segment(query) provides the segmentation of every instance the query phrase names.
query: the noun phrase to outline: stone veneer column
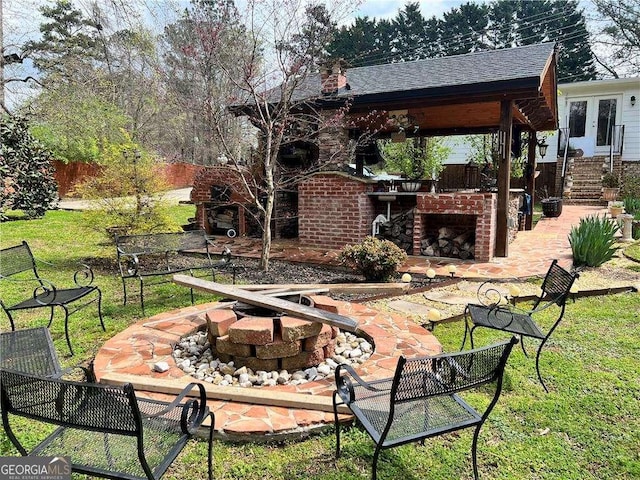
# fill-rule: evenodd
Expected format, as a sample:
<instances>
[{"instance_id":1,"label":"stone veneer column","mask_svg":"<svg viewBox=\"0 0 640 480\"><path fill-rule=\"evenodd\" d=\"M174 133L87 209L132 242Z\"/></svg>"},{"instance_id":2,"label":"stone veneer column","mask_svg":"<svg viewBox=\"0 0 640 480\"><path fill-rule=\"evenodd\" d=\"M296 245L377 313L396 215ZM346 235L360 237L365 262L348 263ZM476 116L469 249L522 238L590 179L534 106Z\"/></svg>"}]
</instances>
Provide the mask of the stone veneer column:
<instances>
[{"instance_id":1,"label":"stone veneer column","mask_svg":"<svg viewBox=\"0 0 640 480\"><path fill-rule=\"evenodd\" d=\"M318 160L320 165L335 164L343 164L348 162L349 154L349 131L338 124L334 125L335 119L331 118L336 115L336 111L329 112L325 111L321 113L321 121L320 130L318 134L318 141L319 155Z\"/></svg>"}]
</instances>

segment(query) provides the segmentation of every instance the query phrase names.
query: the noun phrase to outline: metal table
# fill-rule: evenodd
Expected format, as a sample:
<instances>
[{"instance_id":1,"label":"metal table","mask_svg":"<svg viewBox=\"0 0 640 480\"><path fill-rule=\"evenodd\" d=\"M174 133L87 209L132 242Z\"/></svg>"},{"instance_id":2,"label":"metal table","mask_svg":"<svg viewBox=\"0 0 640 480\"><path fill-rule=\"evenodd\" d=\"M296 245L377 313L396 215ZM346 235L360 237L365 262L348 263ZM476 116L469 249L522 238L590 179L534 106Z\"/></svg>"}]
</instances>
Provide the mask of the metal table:
<instances>
[{"instance_id":1,"label":"metal table","mask_svg":"<svg viewBox=\"0 0 640 480\"><path fill-rule=\"evenodd\" d=\"M0 334L0 368L35 375L49 377L60 377L63 372L48 329L44 327L33 328L13 331Z\"/></svg>"}]
</instances>

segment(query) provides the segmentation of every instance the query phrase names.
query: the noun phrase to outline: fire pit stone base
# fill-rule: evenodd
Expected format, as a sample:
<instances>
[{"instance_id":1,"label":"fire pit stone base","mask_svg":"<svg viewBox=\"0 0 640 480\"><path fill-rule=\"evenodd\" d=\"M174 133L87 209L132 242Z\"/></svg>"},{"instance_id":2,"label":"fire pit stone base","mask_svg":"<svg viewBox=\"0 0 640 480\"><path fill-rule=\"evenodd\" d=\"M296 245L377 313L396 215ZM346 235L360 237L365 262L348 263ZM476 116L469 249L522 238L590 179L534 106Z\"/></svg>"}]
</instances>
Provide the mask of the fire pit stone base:
<instances>
[{"instance_id":1,"label":"fire pit stone base","mask_svg":"<svg viewBox=\"0 0 640 480\"><path fill-rule=\"evenodd\" d=\"M198 335L206 335L206 348L202 344L202 340L182 342L177 350L176 363L187 373L196 374L196 378L233 384L233 378L221 379L214 374L215 371L221 372L222 367L229 372L244 367L250 371L252 379L240 383L259 385L268 380L259 378L254 372L297 371L299 379L307 381L316 378L318 373L315 367L325 367L330 369L353 354L353 358L363 357L367 358L374 348L366 340L355 337L347 339L346 334L341 334L338 328L328 325L304 320L290 316L268 316L265 311L259 311L259 315L252 315L243 309L247 306L237 307L237 311L227 307L206 312L207 332ZM210 355L191 355L198 346L210 350ZM343 344L336 349L339 338ZM301 371L311 370L310 372L300 375ZM333 305L328 305L326 309L332 309Z\"/></svg>"}]
</instances>

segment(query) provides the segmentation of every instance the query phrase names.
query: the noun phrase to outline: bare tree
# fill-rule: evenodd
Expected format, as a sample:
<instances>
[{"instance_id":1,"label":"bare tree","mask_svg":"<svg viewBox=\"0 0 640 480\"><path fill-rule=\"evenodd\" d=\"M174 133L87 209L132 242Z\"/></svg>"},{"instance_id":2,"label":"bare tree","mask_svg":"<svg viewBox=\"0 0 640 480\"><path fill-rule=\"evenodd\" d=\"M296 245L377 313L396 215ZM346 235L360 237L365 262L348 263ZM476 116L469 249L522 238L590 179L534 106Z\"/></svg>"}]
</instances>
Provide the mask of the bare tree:
<instances>
[{"instance_id":1,"label":"bare tree","mask_svg":"<svg viewBox=\"0 0 640 480\"><path fill-rule=\"evenodd\" d=\"M597 62L615 78L626 75L636 75L640 69L640 0L593 0L598 12L600 28L595 32L594 43L603 47L604 53L596 58Z\"/></svg>"},{"instance_id":2,"label":"bare tree","mask_svg":"<svg viewBox=\"0 0 640 480\"><path fill-rule=\"evenodd\" d=\"M344 133L348 123L355 127L356 120L348 117L349 99L342 95L337 95L340 84L323 96L319 63L325 56L324 46L328 44L338 14L353 4L345 2L334 4L332 11L321 5L311 5L299 0L278 1L274 0L261 1L249 0L242 14L229 2L218 13L219 23L207 25L202 31L208 42L208 58L229 95L219 103L206 105L206 115L213 119L215 139L225 156L229 166L237 172L242 184L244 196L251 200L253 212L258 217L262 232L261 268L268 271L272 236L271 225L277 191L297 183L306 176L323 168L337 158L351 158L359 138L336 144L333 151L321 158L290 168L282 162L282 150L304 144L317 147L324 133L331 131ZM230 138L226 130L230 113L246 116L258 132L259 146L250 158ZM211 2L195 2L199 4L205 3L211 9ZM233 52L227 49L233 44ZM357 122L362 126L368 122Z\"/></svg>"}]
</instances>

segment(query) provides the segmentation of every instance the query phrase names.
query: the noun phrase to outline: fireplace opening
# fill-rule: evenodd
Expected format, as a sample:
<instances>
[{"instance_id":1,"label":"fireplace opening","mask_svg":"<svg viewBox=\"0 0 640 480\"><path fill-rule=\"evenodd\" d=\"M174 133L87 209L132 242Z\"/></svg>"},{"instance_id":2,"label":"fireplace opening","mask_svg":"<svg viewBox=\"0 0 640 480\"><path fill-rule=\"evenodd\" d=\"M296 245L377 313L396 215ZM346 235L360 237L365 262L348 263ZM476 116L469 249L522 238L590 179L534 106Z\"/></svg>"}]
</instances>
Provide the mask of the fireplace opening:
<instances>
[{"instance_id":1,"label":"fireplace opening","mask_svg":"<svg viewBox=\"0 0 640 480\"><path fill-rule=\"evenodd\" d=\"M213 234L226 235L231 238L233 238L237 236L239 232L239 211L237 206L229 206L211 205L207 208L206 215L208 226L208 231Z\"/></svg>"},{"instance_id":2,"label":"fireplace opening","mask_svg":"<svg viewBox=\"0 0 640 480\"><path fill-rule=\"evenodd\" d=\"M426 256L457 258L465 260L475 258L475 232L477 215L449 214L422 214L422 227L423 237L420 243L420 254Z\"/></svg>"}]
</instances>

